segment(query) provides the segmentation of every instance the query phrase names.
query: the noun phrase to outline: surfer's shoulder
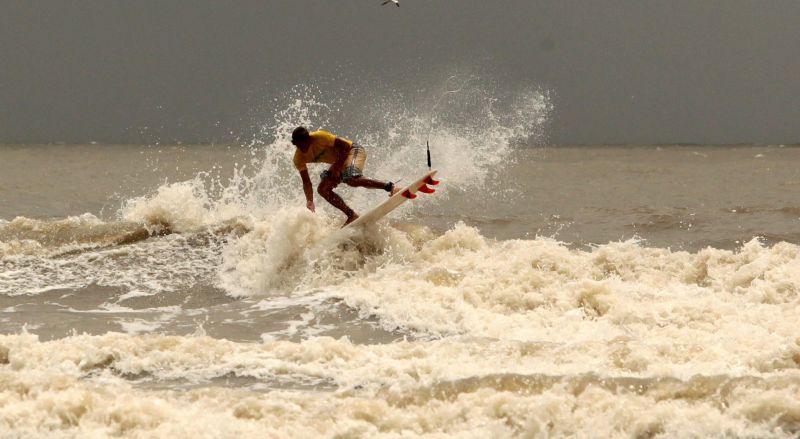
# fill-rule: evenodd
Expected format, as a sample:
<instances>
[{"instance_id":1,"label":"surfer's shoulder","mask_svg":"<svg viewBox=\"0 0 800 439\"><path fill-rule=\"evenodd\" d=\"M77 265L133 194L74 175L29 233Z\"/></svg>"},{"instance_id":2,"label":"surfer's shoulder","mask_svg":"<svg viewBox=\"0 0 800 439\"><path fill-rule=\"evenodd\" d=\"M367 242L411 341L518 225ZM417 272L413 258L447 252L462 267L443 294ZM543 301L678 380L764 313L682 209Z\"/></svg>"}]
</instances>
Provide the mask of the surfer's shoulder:
<instances>
[{"instance_id":1,"label":"surfer's shoulder","mask_svg":"<svg viewBox=\"0 0 800 439\"><path fill-rule=\"evenodd\" d=\"M314 131L309 134L311 137L322 138L331 138L331 137L335 138L337 136L336 135L330 132L323 130L318 130Z\"/></svg>"},{"instance_id":2,"label":"surfer's shoulder","mask_svg":"<svg viewBox=\"0 0 800 439\"><path fill-rule=\"evenodd\" d=\"M293 156L293 163L296 169L299 171L307 170L307 166L308 159L304 153L297 148Z\"/></svg>"},{"instance_id":3,"label":"surfer's shoulder","mask_svg":"<svg viewBox=\"0 0 800 439\"><path fill-rule=\"evenodd\" d=\"M327 131L322 130L318 130L310 133L312 143L326 148L330 148L334 146L335 142L338 137L334 134Z\"/></svg>"}]
</instances>

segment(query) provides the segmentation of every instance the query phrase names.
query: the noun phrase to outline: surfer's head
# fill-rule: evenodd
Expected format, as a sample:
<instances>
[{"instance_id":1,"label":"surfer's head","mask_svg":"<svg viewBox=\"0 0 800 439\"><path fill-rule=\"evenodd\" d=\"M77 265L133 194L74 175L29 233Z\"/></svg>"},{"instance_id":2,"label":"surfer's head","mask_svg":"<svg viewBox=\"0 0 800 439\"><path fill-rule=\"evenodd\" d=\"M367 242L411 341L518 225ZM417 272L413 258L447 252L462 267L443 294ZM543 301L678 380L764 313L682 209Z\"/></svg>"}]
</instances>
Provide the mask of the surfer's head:
<instances>
[{"instance_id":1,"label":"surfer's head","mask_svg":"<svg viewBox=\"0 0 800 439\"><path fill-rule=\"evenodd\" d=\"M293 130L292 135L292 143L296 146L301 149L306 149L310 140L310 136L309 132L304 126L299 126Z\"/></svg>"}]
</instances>

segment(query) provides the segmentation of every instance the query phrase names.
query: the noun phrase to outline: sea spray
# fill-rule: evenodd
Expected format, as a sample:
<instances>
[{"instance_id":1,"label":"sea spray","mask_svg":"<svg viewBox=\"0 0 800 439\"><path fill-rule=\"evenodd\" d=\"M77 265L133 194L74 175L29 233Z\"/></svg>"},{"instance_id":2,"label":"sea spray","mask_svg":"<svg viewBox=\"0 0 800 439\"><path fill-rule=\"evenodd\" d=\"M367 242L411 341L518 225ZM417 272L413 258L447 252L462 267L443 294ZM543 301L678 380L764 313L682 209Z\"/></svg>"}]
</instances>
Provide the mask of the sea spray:
<instances>
[{"instance_id":1,"label":"sea spray","mask_svg":"<svg viewBox=\"0 0 800 439\"><path fill-rule=\"evenodd\" d=\"M365 175L384 180L410 179L425 169L425 145L428 140L433 150L434 164L448 184L442 187L436 201L425 203L441 203L449 190L465 191L481 187L487 178L500 171L509 159L515 142L522 141L529 145L544 142L552 108L549 92L535 87L521 87L512 91L500 91L484 78L471 77L457 93L448 94L436 107L428 94L416 95L390 90L364 92L362 83L359 87L322 89L313 85L297 85L274 102L273 120L260 126L254 138L249 141L250 147L264 154L254 154L252 167L259 170L254 177L254 192L267 199L271 208L276 209L288 203L301 203L302 193L291 159L295 149L289 142L289 135L295 126L304 125L312 129L324 129L367 146L368 159ZM361 210L375 203L380 194L341 187L347 194L348 201ZM325 167L321 165L311 170L312 179ZM440 95L446 90L435 90L433 94Z\"/></svg>"}]
</instances>

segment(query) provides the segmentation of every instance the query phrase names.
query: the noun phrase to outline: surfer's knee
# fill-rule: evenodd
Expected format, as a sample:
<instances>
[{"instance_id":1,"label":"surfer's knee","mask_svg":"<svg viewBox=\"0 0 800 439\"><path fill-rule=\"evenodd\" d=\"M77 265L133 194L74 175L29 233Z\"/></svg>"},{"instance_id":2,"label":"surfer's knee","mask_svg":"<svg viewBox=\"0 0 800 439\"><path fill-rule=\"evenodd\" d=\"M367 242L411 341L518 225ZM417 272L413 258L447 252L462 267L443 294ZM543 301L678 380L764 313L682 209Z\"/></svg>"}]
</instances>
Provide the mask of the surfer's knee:
<instances>
[{"instance_id":1,"label":"surfer's knee","mask_svg":"<svg viewBox=\"0 0 800 439\"><path fill-rule=\"evenodd\" d=\"M333 189L338 185L327 178L318 184L317 190L318 194L323 195L321 196L326 196L332 193Z\"/></svg>"}]
</instances>

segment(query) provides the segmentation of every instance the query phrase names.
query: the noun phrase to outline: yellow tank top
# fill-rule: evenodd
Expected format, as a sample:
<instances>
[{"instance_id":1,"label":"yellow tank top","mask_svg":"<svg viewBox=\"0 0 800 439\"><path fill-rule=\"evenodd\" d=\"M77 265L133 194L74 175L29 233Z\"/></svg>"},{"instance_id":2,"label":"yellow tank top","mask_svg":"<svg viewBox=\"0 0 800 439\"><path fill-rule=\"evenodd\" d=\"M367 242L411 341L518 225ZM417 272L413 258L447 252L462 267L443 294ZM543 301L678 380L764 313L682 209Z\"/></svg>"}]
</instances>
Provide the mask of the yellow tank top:
<instances>
[{"instance_id":1,"label":"yellow tank top","mask_svg":"<svg viewBox=\"0 0 800 439\"><path fill-rule=\"evenodd\" d=\"M334 146L337 136L329 132L320 130L310 133L311 142L308 150L304 153L297 147L294 155L293 162L298 171L302 171L307 170L307 163L323 163L334 164L337 158L337 153ZM351 147L353 142L343 138L339 138Z\"/></svg>"}]
</instances>

